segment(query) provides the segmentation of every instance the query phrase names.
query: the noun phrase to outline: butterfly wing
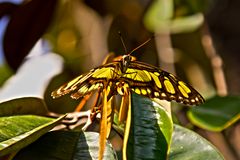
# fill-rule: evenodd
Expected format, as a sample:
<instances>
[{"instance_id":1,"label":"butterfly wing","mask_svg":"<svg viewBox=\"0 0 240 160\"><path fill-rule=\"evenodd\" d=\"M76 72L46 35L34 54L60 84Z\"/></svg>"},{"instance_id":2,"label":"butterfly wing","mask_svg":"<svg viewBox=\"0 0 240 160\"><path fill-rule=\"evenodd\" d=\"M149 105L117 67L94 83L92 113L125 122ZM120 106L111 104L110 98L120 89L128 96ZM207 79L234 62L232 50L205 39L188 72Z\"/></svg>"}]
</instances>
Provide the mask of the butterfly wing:
<instances>
[{"instance_id":1,"label":"butterfly wing","mask_svg":"<svg viewBox=\"0 0 240 160\"><path fill-rule=\"evenodd\" d=\"M203 98L194 88L182 81L180 79L173 75L154 66L140 62L136 61L132 61L129 65L127 70L125 74L120 78L122 78L128 83L130 87L135 93L143 95L152 98L157 98L167 100L169 101L174 100L177 102L183 103L189 105L198 105L204 102Z\"/></svg>"},{"instance_id":2,"label":"butterfly wing","mask_svg":"<svg viewBox=\"0 0 240 160\"><path fill-rule=\"evenodd\" d=\"M71 93L71 97L75 99L77 99L86 95L93 91L108 85L108 81L115 78L116 74L117 71L121 71L119 69L119 62L112 62L114 63L109 63L96 68L85 74L79 76L67 83L63 85L56 90L52 92L51 96L54 98L57 98L66 94L67 94Z\"/></svg>"},{"instance_id":3,"label":"butterfly wing","mask_svg":"<svg viewBox=\"0 0 240 160\"><path fill-rule=\"evenodd\" d=\"M85 74L77 77L71 81L65 84L58 89L52 92L52 97L56 98L66 94L72 93L71 96L72 98L77 99L91 92L100 88L106 87L110 81L114 82L126 82L129 86L135 93L143 95L152 98L157 98L166 100L170 101L172 100L189 105L198 105L204 102L203 97L192 87L173 75L154 66L137 61L133 61L129 64L127 69L125 73L121 72L121 61L114 61L116 62L109 63L96 68Z\"/></svg>"}]
</instances>

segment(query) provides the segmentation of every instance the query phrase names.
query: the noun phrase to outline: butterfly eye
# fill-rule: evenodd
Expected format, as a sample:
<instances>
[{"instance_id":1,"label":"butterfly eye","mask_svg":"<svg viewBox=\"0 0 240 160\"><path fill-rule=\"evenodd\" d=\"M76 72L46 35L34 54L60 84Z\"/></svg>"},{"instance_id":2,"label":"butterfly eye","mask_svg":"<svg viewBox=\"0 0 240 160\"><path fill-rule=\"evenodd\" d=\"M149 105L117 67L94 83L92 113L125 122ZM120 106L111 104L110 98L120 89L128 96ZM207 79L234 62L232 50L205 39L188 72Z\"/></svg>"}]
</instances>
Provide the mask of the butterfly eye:
<instances>
[{"instance_id":1,"label":"butterfly eye","mask_svg":"<svg viewBox=\"0 0 240 160\"><path fill-rule=\"evenodd\" d=\"M123 61L130 61L131 60L131 56L127 55L124 55L123 57Z\"/></svg>"},{"instance_id":2,"label":"butterfly eye","mask_svg":"<svg viewBox=\"0 0 240 160\"><path fill-rule=\"evenodd\" d=\"M131 56L129 56L129 61L132 61L133 59L133 57Z\"/></svg>"},{"instance_id":3,"label":"butterfly eye","mask_svg":"<svg viewBox=\"0 0 240 160\"><path fill-rule=\"evenodd\" d=\"M123 62L127 61L127 56L125 54L123 57L122 55L122 60Z\"/></svg>"}]
</instances>

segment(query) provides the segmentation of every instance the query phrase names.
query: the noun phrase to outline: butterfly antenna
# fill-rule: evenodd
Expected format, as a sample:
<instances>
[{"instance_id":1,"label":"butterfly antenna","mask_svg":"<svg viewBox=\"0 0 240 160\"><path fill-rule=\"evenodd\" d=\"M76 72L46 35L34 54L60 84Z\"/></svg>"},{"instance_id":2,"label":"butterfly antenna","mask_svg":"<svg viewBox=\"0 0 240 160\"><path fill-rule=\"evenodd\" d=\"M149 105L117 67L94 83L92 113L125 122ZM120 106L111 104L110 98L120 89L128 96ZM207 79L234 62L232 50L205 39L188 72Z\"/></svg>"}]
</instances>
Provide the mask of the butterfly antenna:
<instances>
[{"instance_id":1,"label":"butterfly antenna","mask_svg":"<svg viewBox=\"0 0 240 160\"><path fill-rule=\"evenodd\" d=\"M118 33L120 37L121 42L124 48L126 54L128 52L125 44L121 33L120 30Z\"/></svg>"},{"instance_id":2,"label":"butterfly antenna","mask_svg":"<svg viewBox=\"0 0 240 160\"><path fill-rule=\"evenodd\" d=\"M145 45L153 39L154 35L152 36L147 40L132 50L128 55L130 55L137 50Z\"/></svg>"}]
</instances>

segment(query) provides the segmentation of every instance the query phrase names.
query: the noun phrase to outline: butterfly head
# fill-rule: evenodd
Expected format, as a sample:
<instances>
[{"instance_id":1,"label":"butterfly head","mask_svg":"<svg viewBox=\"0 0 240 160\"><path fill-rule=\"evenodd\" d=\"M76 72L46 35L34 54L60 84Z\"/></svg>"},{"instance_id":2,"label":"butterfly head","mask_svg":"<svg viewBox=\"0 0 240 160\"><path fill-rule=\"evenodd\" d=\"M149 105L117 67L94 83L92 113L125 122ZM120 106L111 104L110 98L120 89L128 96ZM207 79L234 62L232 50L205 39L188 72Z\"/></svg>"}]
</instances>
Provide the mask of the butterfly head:
<instances>
[{"instance_id":1,"label":"butterfly head","mask_svg":"<svg viewBox=\"0 0 240 160\"><path fill-rule=\"evenodd\" d=\"M132 61L136 60L134 58L136 57L131 56L131 54L146 44L153 38L153 36L147 40L143 43L138 46L132 50L133 51L128 52L125 44L122 37L121 33L119 31L119 35L123 46L125 50L125 53L129 53L127 54L122 56L122 72L125 73L131 61Z\"/></svg>"},{"instance_id":2,"label":"butterfly head","mask_svg":"<svg viewBox=\"0 0 240 160\"><path fill-rule=\"evenodd\" d=\"M129 65L133 58L131 55L127 54L128 55L123 55L122 58L122 64L123 66L122 69L123 67L122 72L125 73Z\"/></svg>"}]
</instances>

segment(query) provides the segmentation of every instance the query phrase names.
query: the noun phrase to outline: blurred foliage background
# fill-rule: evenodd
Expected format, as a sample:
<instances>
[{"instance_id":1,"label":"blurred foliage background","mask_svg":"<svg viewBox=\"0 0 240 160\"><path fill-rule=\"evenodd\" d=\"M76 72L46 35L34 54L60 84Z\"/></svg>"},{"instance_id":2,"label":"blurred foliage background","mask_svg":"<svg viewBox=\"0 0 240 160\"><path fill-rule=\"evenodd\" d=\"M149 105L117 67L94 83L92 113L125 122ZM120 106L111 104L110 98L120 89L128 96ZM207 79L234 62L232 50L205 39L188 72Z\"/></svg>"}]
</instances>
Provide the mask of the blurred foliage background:
<instances>
[{"instance_id":1,"label":"blurred foliage background","mask_svg":"<svg viewBox=\"0 0 240 160\"><path fill-rule=\"evenodd\" d=\"M153 35L155 36L151 42L132 54L139 60L157 66L167 71L175 74L191 84L207 99L217 95L223 96L230 95L234 95L239 96L240 90L240 70L239 66L240 56L240 38L239 33L240 23L238 19L240 12L240 1L236 0L114 0L58 0L49 1L33 0L19 1L14 2L10 1L3 1L0 4L0 15L1 19L0 23L2 39L1 51L0 84L2 86L10 76L19 71L19 67L26 61L26 57L40 37L41 38L40 47L43 51L38 54L42 55L51 51L60 55L64 60L64 64L63 71L53 79L46 87L46 92L44 92L44 98L49 110L59 113L64 113L73 111L79 101L72 100L67 96L54 100L50 97L50 93L57 87L67 81L89 70L102 64L105 57L112 52L116 55L121 55L126 54L117 31L121 31L128 50L130 51ZM240 140L240 126L238 121L232 126L221 132L214 132L205 130L191 124L186 116L187 109L185 107L173 104L174 115L176 115L176 122L193 129L211 141L223 154L227 160L237 160L240 156L240 148L239 144Z\"/></svg>"}]
</instances>

